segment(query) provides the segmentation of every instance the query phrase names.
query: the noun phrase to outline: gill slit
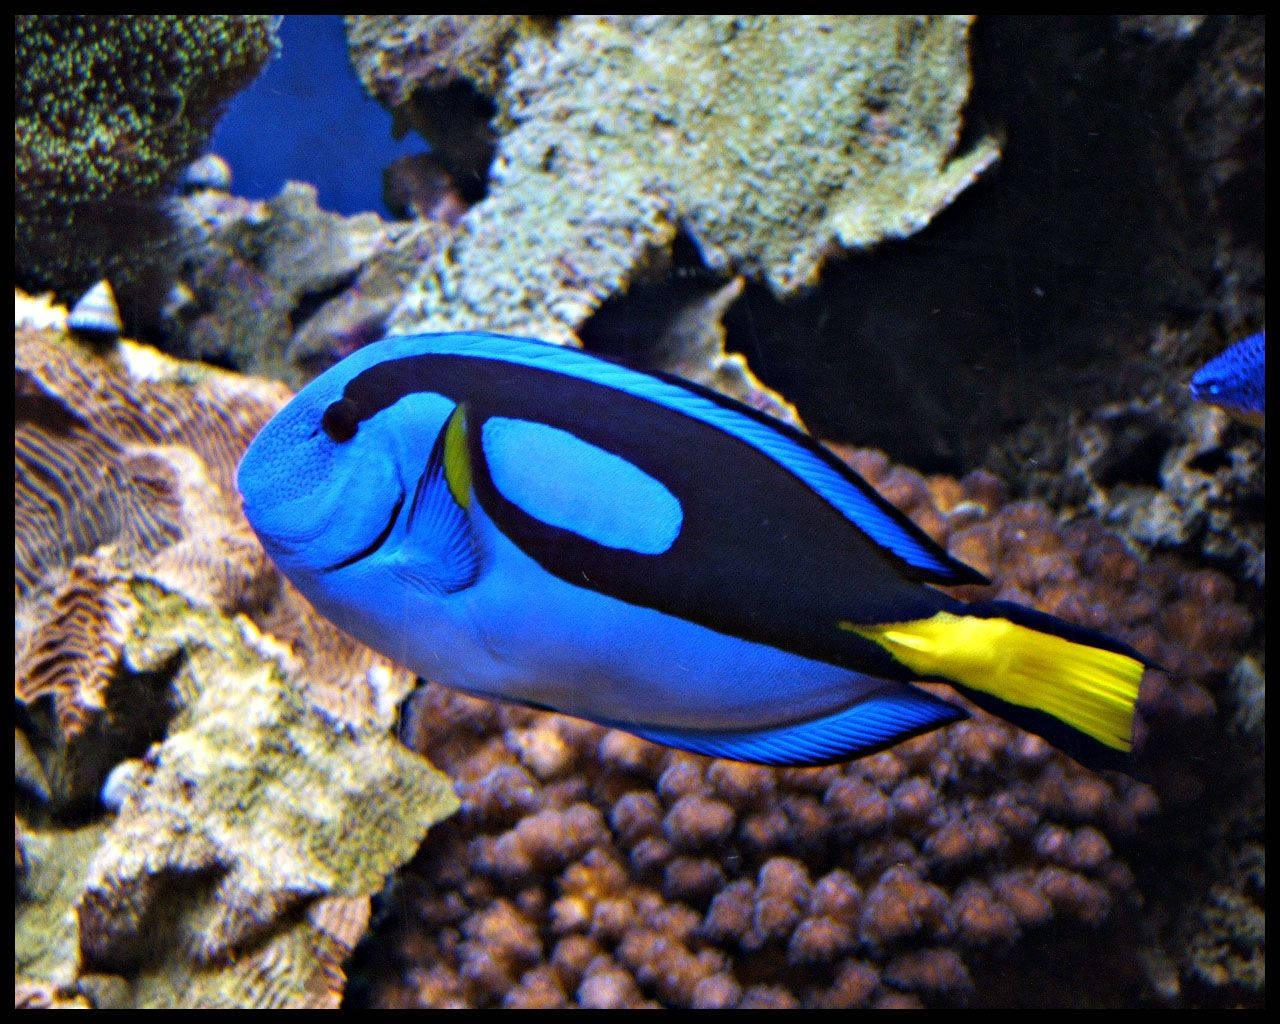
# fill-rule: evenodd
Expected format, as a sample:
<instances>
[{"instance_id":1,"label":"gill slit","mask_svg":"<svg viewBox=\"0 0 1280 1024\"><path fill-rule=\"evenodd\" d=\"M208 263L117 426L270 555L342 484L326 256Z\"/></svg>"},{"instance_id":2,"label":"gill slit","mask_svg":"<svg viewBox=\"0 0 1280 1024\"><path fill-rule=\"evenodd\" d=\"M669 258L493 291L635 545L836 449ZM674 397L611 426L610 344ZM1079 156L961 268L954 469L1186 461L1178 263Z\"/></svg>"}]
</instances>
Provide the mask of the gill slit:
<instances>
[{"instance_id":1,"label":"gill slit","mask_svg":"<svg viewBox=\"0 0 1280 1024\"><path fill-rule=\"evenodd\" d=\"M330 566L323 568L321 572L331 572L354 564L370 556L383 546L391 534L406 499L406 494L402 486L399 497L394 506L388 521L382 530L369 545L352 555Z\"/></svg>"}]
</instances>

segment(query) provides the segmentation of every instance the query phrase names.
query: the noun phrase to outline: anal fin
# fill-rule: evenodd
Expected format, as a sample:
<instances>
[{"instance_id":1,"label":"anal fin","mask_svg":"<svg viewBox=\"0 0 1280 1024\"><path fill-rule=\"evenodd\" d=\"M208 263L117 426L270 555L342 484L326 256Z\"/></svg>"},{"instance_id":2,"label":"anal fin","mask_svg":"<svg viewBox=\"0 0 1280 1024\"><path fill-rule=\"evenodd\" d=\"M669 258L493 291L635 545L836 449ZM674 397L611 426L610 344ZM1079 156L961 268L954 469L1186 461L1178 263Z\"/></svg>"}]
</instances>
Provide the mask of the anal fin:
<instances>
[{"instance_id":1,"label":"anal fin","mask_svg":"<svg viewBox=\"0 0 1280 1024\"><path fill-rule=\"evenodd\" d=\"M783 766L820 765L855 759L878 751L916 735L968 717L967 712L920 689L904 684L892 684L892 689L874 693L850 707L823 718L747 731L686 730L645 727L620 722L617 726L652 741L703 755L761 764Z\"/></svg>"}]
</instances>

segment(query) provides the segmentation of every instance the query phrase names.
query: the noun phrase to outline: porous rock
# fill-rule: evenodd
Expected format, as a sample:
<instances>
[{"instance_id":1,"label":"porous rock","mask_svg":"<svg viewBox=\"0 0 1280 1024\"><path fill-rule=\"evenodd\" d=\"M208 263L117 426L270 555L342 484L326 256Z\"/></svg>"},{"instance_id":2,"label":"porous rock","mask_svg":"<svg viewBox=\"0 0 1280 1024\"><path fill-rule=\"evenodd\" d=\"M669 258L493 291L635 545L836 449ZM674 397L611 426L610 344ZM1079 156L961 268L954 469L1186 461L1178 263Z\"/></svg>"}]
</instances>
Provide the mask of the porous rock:
<instances>
[{"instance_id":1,"label":"porous rock","mask_svg":"<svg viewBox=\"0 0 1280 1024\"><path fill-rule=\"evenodd\" d=\"M762 277L781 295L812 283L827 253L909 234L919 229L997 157L989 139L958 156L959 112L969 88L966 18L616 17L585 16L562 19L552 32L532 32L511 46L496 97L500 135L485 198L462 220L456 238L425 265L391 319L397 333L484 326L566 342L607 296L619 294L638 276L663 263L678 228L693 237L708 268Z\"/></svg>"}]
</instances>

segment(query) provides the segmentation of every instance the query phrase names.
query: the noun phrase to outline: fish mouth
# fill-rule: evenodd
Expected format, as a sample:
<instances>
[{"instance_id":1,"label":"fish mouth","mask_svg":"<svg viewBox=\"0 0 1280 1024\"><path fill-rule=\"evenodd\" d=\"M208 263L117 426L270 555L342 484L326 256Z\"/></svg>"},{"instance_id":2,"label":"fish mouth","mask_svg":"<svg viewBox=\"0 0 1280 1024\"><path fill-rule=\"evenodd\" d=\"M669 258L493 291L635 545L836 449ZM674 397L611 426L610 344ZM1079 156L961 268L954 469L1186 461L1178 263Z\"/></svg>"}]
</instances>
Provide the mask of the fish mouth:
<instances>
[{"instance_id":1,"label":"fish mouth","mask_svg":"<svg viewBox=\"0 0 1280 1024\"><path fill-rule=\"evenodd\" d=\"M286 534L265 528L261 523L261 516L257 514L251 502L241 493L241 512L265 548L271 552L287 556L298 555L305 545L317 539L325 529L325 523L319 523L314 529L304 532L290 531Z\"/></svg>"}]
</instances>

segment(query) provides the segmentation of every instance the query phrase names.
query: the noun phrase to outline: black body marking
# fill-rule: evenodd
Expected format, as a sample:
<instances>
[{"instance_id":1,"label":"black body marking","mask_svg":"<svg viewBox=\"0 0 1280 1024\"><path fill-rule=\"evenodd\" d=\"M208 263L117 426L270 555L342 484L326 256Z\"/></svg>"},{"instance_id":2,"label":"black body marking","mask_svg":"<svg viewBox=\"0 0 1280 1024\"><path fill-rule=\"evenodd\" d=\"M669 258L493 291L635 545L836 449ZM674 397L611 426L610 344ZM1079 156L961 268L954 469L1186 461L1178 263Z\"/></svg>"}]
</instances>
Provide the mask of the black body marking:
<instances>
[{"instance_id":1,"label":"black body marking","mask_svg":"<svg viewBox=\"0 0 1280 1024\"><path fill-rule=\"evenodd\" d=\"M630 372L656 378L767 426L815 456L842 477L924 549L931 549L946 569L939 570L913 565L890 550L882 549L882 554L908 580L953 586L964 584L986 585L991 581L972 567L951 557L948 553L841 460L803 431L701 384L661 371L639 371L607 356L582 353L592 360L626 367ZM377 414L407 395L433 390L461 402L454 392L435 387L422 377L426 361L454 360L496 363L516 373L543 374L592 386L667 410L671 415L686 416L677 409L560 371L528 366L496 357L440 353L433 353L385 361L367 369L347 383L342 397L327 408L324 416L354 417L356 422L349 427L353 435L358 423ZM446 375L451 382L465 383L465 373L454 371ZM526 418L555 425L550 419L535 414ZM717 430L713 425L702 423L704 429ZM517 415L491 411L491 415ZM510 340L498 334L495 340Z\"/></svg>"},{"instance_id":2,"label":"black body marking","mask_svg":"<svg viewBox=\"0 0 1280 1024\"><path fill-rule=\"evenodd\" d=\"M365 417L360 416L357 406L346 397L328 405L322 417L321 425L329 437L336 442L343 443L351 439L355 434L359 424Z\"/></svg>"},{"instance_id":3,"label":"black body marking","mask_svg":"<svg viewBox=\"0 0 1280 1024\"><path fill-rule=\"evenodd\" d=\"M653 608L728 634L888 678L912 678L878 644L837 627L838 621L889 622L925 618L959 603L915 581L931 576L880 547L806 484L753 445L713 425L652 400L562 372L482 356L426 354L385 361L349 380L340 404L364 421L408 395L430 391L467 405L470 416L468 442L475 494L484 510L516 545L556 577L641 606ZM491 416L521 418L558 428L624 458L665 485L682 504L685 525L671 547L658 555L648 555L599 545L575 533L543 523L505 498L494 485L482 449L483 422ZM704 389L677 380L680 385L780 428L772 419ZM850 475L832 455L795 430L793 437ZM958 562L968 580L984 578Z\"/></svg>"}]
</instances>

